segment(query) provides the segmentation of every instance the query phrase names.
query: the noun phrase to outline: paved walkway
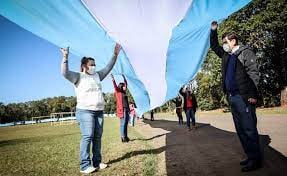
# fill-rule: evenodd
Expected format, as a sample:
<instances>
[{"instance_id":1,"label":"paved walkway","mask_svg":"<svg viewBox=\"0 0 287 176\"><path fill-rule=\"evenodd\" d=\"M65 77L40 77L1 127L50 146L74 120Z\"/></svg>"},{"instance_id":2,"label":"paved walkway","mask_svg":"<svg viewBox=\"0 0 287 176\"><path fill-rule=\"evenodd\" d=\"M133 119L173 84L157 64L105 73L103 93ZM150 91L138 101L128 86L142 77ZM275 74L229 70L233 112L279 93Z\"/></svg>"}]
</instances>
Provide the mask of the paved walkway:
<instances>
[{"instance_id":1,"label":"paved walkway","mask_svg":"<svg viewBox=\"0 0 287 176\"><path fill-rule=\"evenodd\" d=\"M136 128L146 139L150 141L154 148L151 153L158 155L159 159L158 175L247 175L256 175L260 176L271 175L285 175L287 172L287 121L287 117L283 115L262 115L258 116L258 127L260 135L261 146L264 153L264 167L257 171L246 174L240 172L241 167L238 162L245 157L237 136L234 132L234 126L230 113L222 114L208 114L202 113L197 115L198 129L192 132L187 131L186 127L177 125L176 117L164 117L160 118L155 115L155 121L146 120L142 123L138 123Z\"/></svg>"}]
</instances>

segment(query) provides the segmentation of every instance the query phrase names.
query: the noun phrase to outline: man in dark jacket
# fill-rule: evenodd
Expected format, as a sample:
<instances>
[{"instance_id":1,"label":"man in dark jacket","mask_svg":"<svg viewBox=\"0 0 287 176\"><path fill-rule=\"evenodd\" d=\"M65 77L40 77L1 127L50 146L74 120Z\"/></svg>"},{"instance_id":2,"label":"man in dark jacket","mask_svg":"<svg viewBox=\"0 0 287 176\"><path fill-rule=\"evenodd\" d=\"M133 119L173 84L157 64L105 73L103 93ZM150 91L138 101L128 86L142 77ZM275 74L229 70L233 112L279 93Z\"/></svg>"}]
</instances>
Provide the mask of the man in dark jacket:
<instances>
[{"instance_id":1,"label":"man in dark jacket","mask_svg":"<svg viewBox=\"0 0 287 176\"><path fill-rule=\"evenodd\" d=\"M174 102L176 106L176 113L178 117L178 121L179 125L183 125L182 109L182 98L180 94L176 97L176 98L171 101Z\"/></svg>"},{"instance_id":2,"label":"man in dark jacket","mask_svg":"<svg viewBox=\"0 0 287 176\"><path fill-rule=\"evenodd\" d=\"M222 60L222 84L224 93L226 93L230 104L234 122L237 133L244 150L248 158L239 163L244 166L241 171L246 172L255 170L261 167L261 157L257 127L256 107L255 107L258 97L258 93L257 88L259 80L259 74L256 61L256 57L253 51L249 47L238 45L238 37L233 33L224 34L222 37L223 43L223 48L219 45L217 33L217 22L212 22L211 28L210 41L211 48Z\"/></svg>"}]
</instances>

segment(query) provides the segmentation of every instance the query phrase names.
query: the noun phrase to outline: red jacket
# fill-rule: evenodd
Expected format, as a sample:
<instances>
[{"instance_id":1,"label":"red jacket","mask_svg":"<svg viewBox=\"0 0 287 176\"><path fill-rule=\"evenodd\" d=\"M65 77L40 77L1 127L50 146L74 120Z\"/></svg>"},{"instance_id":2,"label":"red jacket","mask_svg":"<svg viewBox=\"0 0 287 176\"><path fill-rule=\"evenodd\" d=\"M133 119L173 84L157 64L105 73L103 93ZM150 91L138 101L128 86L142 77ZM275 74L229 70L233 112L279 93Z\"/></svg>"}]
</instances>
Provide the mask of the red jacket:
<instances>
[{"instance_id":1,"label":"red jacket","mask_svg":"<svg viewBox=\"0 0 287 176\"><path fill-rule=\"evenodd\" d=\"M124 114L123 102L123 98L122 93L118 87L114 79L113 80L112 79L115 91L116 102L117 108L116 107L117 111L117 115L119 118L123 118ZM127 88L127 82L124 76L124 83Z\"/></svg>"},{"instance_id":2,"label":"red jacket","mask_svg":"<svg viewBox=\"0 0 287 176\"><path fill-rule=\"evenodd\" d=\"M186 97L186 108L192 108L193 106L193 102L192 98L188 97Z\"/></svg>"}]
</instances>

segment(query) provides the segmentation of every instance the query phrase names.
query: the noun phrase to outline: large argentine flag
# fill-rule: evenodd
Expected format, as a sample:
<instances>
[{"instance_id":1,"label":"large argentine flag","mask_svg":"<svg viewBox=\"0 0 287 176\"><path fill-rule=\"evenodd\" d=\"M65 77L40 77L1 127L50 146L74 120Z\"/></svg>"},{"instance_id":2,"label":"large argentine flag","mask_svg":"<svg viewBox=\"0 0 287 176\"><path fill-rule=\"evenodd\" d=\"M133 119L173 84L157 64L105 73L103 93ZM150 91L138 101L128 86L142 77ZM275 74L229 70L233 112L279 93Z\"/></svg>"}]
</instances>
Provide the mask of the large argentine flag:
<instances>
[{"instance_id":1,"label":"large argentine flag","mask_svg":"<svg viewBox=\"0 0 287 176\"><path fill-rule=\"evenodd\" d=\"M98 68L104 67L108 62L112 55L115 42L121 43L123 49L115 66L112 72L116 75L123 74L127 77L129 88L138 106L139 114L161 105L170 99L176 96L180 87L186 83L194 77L199 69L206 55L209 45L209 41L210 25L213 20L220 21L232 13L238 10L250 2L250 0L120 0L8 0L0 0L0 14L26 29L60 47L70 46L72 52L79 56L90 56L95 58Z\"/></svg>"}]
</instances>

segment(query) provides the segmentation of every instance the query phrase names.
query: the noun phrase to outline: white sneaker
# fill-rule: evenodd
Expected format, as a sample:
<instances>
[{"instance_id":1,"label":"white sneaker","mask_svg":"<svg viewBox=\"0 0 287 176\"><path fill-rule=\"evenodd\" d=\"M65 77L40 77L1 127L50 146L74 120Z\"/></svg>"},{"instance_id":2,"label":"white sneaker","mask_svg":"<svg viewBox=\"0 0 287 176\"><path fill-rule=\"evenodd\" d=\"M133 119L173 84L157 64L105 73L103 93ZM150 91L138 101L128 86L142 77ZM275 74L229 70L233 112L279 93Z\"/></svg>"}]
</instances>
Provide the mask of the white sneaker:
<instances>
[{"instance_id":1,"label":"white sneaker","mask_svg":"<svg viewBox=\"0 0 287 176\"><path fill-rule=\"evenodd\" d=\"M92 167L94 166L89 166L88 168L82 171L81 169L80 173L86 174L89 174L97 170L95 169L97 168Z\"/></svg>"},{"instance_id":2,"label":"white sneaker","mask_svg":"<svg viewBox=\"0 0 287 176\"><path fill-rule=\"evenodd\" d=\"M100 170L104 169L108 167L108 165L104 163L100 163L98 167L96 167L97 171L99 168Z\"/></svg>"}]
</instances>

